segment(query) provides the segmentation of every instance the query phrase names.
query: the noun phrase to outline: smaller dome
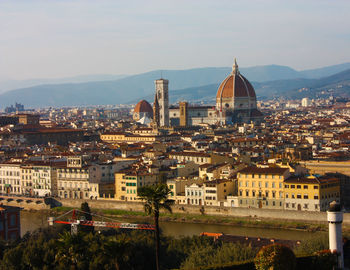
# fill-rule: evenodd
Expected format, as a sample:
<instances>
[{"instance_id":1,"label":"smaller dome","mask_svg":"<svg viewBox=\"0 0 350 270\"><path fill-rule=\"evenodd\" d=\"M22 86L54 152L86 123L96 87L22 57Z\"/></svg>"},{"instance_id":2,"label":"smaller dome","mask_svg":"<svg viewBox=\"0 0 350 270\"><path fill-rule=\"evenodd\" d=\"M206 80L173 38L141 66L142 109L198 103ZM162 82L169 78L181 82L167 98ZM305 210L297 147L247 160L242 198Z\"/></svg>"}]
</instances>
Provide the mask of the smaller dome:
<instances>
[{"instance_id":1,"label":"smaller dome","mask_svg":"<svg viewBox=\"0 0 350 270\"><path fill-rule=\"evenodd\" d=\"M140 100L142 101L138 102L134 109L134 113L151 113L152 115L153 111L152 106L145 100Z\"/></svg>"}]
</instances>

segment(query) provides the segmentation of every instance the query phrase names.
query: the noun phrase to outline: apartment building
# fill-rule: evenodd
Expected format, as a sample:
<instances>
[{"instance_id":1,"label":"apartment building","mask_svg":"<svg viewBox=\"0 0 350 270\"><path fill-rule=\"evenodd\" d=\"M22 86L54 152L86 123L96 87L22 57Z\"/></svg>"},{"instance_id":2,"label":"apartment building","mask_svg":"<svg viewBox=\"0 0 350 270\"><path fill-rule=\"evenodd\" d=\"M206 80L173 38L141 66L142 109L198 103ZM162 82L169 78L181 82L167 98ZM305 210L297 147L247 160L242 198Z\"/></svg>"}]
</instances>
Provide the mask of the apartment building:
<instances>
[{"instance_id":1,"label":"apartment building","mask_svg":"<svg viewBox=\"0 0 350 270\"><path fill-rule=\"evenodd\" d=\"M32 174L32 165L28 164L22 164L21 167L21 185L22 193L23 195L32 196L34 195L33 185Z\"/></svg>"},{"instance_id":2,"label":"apartment building","mask_svg":"<svg viewBox=\"0 0 350 270\"><path fill-rule=\"evenodd\" d=\"M248 167L239 171L237 175L238 183L238 187L239 205L242 207L280 209L284 209L284 190L283 183L290 175L289 168L269 167L264 168L254 167Z\"/></svg>"},{"instance_id":3,"label":"apartment building","mask_svg":"<svg viewBox=\"0 0 350 270\"><path fill-rule=\"evenodd\" d=\"M14 194L18 195L22 194L21 181L21 161L17 161L19 162L9 162L0 164L0 193L4 193L10 195L10 194Z\"/></svg>"},{"instance_id":4,"label":"apartment building","mask_svg":"<svg viewBox=\"0 0 350 270\"><path fill-rule=\"evenodd\" d=\"M335 201L340 202L340 180L336 178L327 176L310 176L300 178L296 177L292 177L284 181L285 197L285 210L313 211L327 211L329 206L330 202Z\"/></svg>"},{"instance_id":5,"label":"apartment building","mask_svg":"<svg viewBox=\"0 0 350 270\"><path fill-rule=\"evenodd\" d=\"M149 173L145 171L138 171L137 173L134 171L127 172L123 172L115 173L115 199L123 201L140 201L138 197L137 189L140 187L157 183L160 179L160 174L155 174Z\"/></svg>"},{"instance_id":6,"label":"apartment building","mask_svg":"<svg viewBox=\"0 0 350 270\"><path fill-rule=\"evenodd\" d=\"M42 197L47 196L56 196L57 194L57 168L52 165L54 164L44 162L38 163L33 163L31 170L32 174L32 184L33 190L35 195Z\"/></svg>"},{"instance_id":7,"label":"apartment building","mask_svg":"<svg viewBox=\"0 0 350 270\"><path fill-rule=\"evenodd\" d=\"M216 206L225 206L227 201L227 197L233 195L234 193L235 188L235 184L234 180L228 179L214 179L216 180L208 181L204 182L204 196L205 205Z\"/></svg>"},{"instance_id":8,"label":"apartment building","mask_svg":"<svg viewBox=\"0 0 350 270\"><path fill-rule=\"evenodd\" d=\"M99 199L99 187L98 183L91 183L89 180L89 166L83 164L82 157L67 157L67 164L61 167L57 168L57 177L58 195L60 198L81 199Z\"/></svg>"}]
</instances>

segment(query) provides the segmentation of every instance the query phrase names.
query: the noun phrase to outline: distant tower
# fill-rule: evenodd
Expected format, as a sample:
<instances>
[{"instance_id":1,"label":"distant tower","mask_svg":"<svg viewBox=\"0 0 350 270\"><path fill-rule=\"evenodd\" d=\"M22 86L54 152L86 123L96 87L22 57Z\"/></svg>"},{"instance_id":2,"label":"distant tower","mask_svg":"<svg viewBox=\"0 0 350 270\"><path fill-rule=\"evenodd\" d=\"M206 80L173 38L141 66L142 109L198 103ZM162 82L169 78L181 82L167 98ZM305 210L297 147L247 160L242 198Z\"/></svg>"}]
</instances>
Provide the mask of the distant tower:
<instances>
[{"instance_id":1,"label":"distant tower","mask_svg":"<svg viewBox=\"0 0 350 270\"><path fill-rule=\"evenodd\" d=\"M343 248L342 231L343 213L341 210L341 206L335 201L333 201L330 205L328 212L327 210L327 215L329 226L329 249L333 252L337 252L338 256L338 267L343 270L344 266Z\"/></svg>"},{"instance_id":2,"label":"distant tower","mask_svg":"<svg viewBox=\"0 0 350 270\"><path fill-rule=\"evenodd\" d=\"M155 81L156 94L158 103L159 105L159 126L169 126L169 110L168 89L168 85L169 81L164 79L160 79Z\"/></svg>"},{"instance_id":3,"label":"distant tower","mask_svg":"<svg viewBox=\"0 0 350 270\"><path fill-rule=\"evenodd\" d=\"M302 103L302 107L309 107L310 105L310 100L307 98L303 98L301 102Z\"/></svg>"}]
</instances>

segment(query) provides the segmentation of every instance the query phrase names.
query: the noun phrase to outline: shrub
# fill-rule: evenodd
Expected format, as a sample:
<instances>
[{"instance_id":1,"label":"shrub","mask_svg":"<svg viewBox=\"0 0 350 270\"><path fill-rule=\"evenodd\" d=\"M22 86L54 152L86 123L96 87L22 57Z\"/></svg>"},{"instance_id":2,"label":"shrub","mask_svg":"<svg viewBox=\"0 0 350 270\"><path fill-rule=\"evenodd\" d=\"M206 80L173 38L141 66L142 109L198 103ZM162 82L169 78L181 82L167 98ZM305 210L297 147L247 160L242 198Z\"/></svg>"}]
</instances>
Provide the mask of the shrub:
<instances>
[{"instance_id":1,"label":"shrub","mask_svg":"<svg viewBox=\"0 0 350 270\"><path fill-rule=\"evenodd\" d=\"M321 250L323 251L316 252L313 263L315 269L325 270L332 269L333 269L333 266L336 266L337 262L337 254L336 252L332 252L329 250Z\"/></svg>"},{"instance_id":2,"label":"shrub","mask_svg":"<svg viewBox=\"0 0 350 270\"><path fill-rule=\"evenodd\" d=\"M329 245L328 239L328 235L322 235L308 240L302 241L300 245L294 249L295 254L300 255L311 255L315 253L316 252L323 250L328 249Z\"/></svg>"},{"instance_id":3,"label":"shrub","mask_svg":"<svg viewBox=\"0 0 350 270\"><path fill-rule=\"evenodd\" d=\"M235 263L249 260L254 258L257 252L257 250L248 245L237 243L224 243L220 246L216 247L212 245L207 245L209 246L194 249L186 259L182 265L182 269L191 269L211 266L218 265L223 265Z\"/></svg>"},{"instance_id":4,"label":"shrub","mask_svg":"<svg viewBox=\"0 0 350 270\"><path fill-rule=\"evenodd\" d=\"M292 250L285 246L280 244L269 245L261 248L256 257L254 261L255 262L255 266L257 270L291 270L295 269L296 261L295 255Z\"/></svg>"}]
</instances>

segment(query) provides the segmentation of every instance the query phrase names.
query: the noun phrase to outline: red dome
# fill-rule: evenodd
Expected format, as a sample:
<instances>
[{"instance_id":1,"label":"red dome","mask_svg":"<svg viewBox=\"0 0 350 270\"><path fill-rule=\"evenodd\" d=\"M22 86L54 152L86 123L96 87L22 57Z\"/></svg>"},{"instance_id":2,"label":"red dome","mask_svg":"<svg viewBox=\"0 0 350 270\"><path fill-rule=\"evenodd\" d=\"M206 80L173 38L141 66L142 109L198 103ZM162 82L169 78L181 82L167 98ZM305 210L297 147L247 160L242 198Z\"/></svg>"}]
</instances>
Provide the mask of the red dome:
<instances>
[{"instance_id":1,"label":"red dome","mask_svg":"<svg viewBox=\"0 0 350 270\"><path fill-rule=\"evenodd\" d=\"M218 89L216 98L223 98L244 97L256 97L255 91L253 87L250 83L244 76L239 73L237 63L235 62L232 72L220 85Z\"/></svg>"},{"instance_id":2,"label":"red dome","mask_svg":"<svg viewBox=\"0 0 350 270\"><path fill-rule=\"evenodd\" d=\"M250 83L245 77L240 74L230 74L220 85L218 89L217 96L217 98L224 98L243 97L256 97L255 92L253 87Z\"/></svg>"},{"instance_id":3,"label":"red dome","mask_svg":"<svg viewBox=\"0 0 350 270\"><path fill-rule=\"evenodd\" d=\"M134 113L151 113L152 115L153 111L153 110L150 104L145 100L140 100L142 101L138 102L134 109Z\"/></svg>"}]
</instances>

